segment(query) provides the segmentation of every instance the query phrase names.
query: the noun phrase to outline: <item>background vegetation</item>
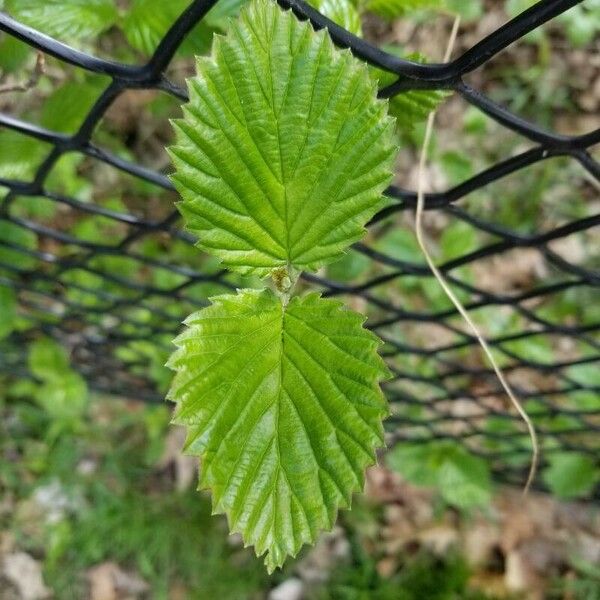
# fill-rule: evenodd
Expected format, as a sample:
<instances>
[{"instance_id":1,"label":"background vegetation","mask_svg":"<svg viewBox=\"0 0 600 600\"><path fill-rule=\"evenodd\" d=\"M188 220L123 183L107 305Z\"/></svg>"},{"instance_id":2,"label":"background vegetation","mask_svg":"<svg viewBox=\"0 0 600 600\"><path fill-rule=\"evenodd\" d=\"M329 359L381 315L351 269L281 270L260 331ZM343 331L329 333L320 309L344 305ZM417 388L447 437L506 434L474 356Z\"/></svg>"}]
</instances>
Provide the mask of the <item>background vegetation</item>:
<instances>
[{"instance_id":1,"label":"background vegetation","mask_svg":"<svg viewBox=\"0 0 600 600\"><path fill-rule=\"evenodd\" d=\"M252 555L226 536L225 523L209 516L209 502L193 490L193 469L177 453L180 443L168 433L169 408L106 397L90 389L65 352L48 338L33 336L27 350L28 370L35 380L3 374L0 385L0 559L23 551L42 567L45 584L60 599L87 597L111 569L97 571L98 565L118 565L124 588L114 593L160 598L258 598L299 573L315 598L424 598L438 599L507 597L506 587L490 583L509 571L502 561L475 567L459 554L443 552L415 535L390 555L382 539L390 510L401 501L384 496L388 479L373 486L371 497L342 519L340 567L330 546L315 577L305 575L310 553L270 579ZM598 126L600 1L587 0L473 73L471 82L518 114L564 133L582 133ZM0 0L0 7L22 21L83 50L124 62L143 63L188 1L83 1ZM532 4L531 0L418 2L409 10L374 0L358 3L324 0L316 6L350 29L403 56L440 57L453 12L459 10L463 19L458 51ZM598 206L598 190L575 163L554 158L468 196L463 207L522 233L537 231L592 214ZM0 110L55 131L74 133L108 80L101 76L87 74L47 57L43 75L35 76L36 53L10 36L0 34L0 85L36 80L28 91L0 94ZM409 482L433 488L431 523L460 523L499 512L488 464L453 442L398 446L387 462ZM522 140L455 98L429 93L418 96L417 108L442 104L428 179L437 190L445 188L522 149ZM37 254L17 251L10 244L61 255L73 250L15 223L32 221L93 244L126 236L126 224L45 198L19 196L10 206L11 222L0 220L0 263L26 270L45 268ZM168 214L176 197L79 154L63 155L49 177L48 188L57 196L74 197L81 208L92 202L115 214L131 212L156 221ZM94 135L94 142L124 158L162 171L169 167L163 148L172 139L168 119L179 114L177 101L155 92L135 91L119 97ZM458 270L464 281L485 281L492 289L507 291L557 276L531 254L526 252ZM555 562L542 586L548 597L594 600L600 597L600 574L587 553L577 550ZM541 477L557 498L586 498L600 479L598 461L578 452L553 453ZM115 356L130 365L131 374L148 376L161 394L171 375L162 367L170 350L170 331L151 339L123 343ZM4 128L0 130L0 178L29 180L49 150L48 145ZM224 32L227 18L239 9L240 0L221 0L180 49L168 75L179 84L192 72L192 55L209 51L212 34ZM159 310L176 319L192 311L196 302L226 289L221 282L208 281L191 286L180 303L156 295L145 306L123 304L118 313L142 327L154 325ZM121 287L80 268L61 274L67 300L90 310L92 324L107 325L102 294L124 293ZM492 238L459 220L450 222L441 214L427 231L440 262L473 250ZM166 290L184 281L180 274L161 268L146 269L131 258L102 254L88 262L96 270ZM400 300L406 308L446 309L449 303L431 279L405 277L374 292L379 300ZM1 284L14 277L8 269L0 268L0 339L28 331L41 319L50 324L58 317L46 311L18 309L13 288ZM424 110L407 113L406 96L394 107L402 149L398 181L413 188L415 158L422 139ZM579 287L555 296L539 308L539 314L563 322L595 323L600 319L600 302ZM134 251L151 260L165 257L215 274L218 266L182 241L149 234L133 245ZM397 259L422 263L408 218L404 228L383 223L371 232L373 247ZM566 351L558 340L540 336L504 345L513 354L548 364L561 359ZM346 284L387 272L353 250L343 260L327 268L327 276ZM591 232L567 239L556 251L589 268L600 267L599 234ZM525 322L514 310L475 310L488 335L522 330ZM564 399L566 408L600 411L598 394L581 392ZM600 385L597 367L573 367L568 376L592 386ZM575 422L566 414L542 415L536 422L559 429ZM400 332L421 345L439 333L423 328ZM422 358L406 366L427 377L435 373L433 362ZM484 425L489 432L511 433L514 424L489 418ZM5 571L0 598L20 589ZM430 391L426 384L413 385L407 390L420 395ZM258 285L229 275L229 285ZM378 313L370 306L358 306L376 320ZM526 407L533 412L541 408L533 398ZM594 350L584 344L577 351L587 356ZM457 358L476 361L467 349ZM518 465L528 460L525 448ZM492 443L502 450L502 438Z\"/></svg>"}]
</instances>

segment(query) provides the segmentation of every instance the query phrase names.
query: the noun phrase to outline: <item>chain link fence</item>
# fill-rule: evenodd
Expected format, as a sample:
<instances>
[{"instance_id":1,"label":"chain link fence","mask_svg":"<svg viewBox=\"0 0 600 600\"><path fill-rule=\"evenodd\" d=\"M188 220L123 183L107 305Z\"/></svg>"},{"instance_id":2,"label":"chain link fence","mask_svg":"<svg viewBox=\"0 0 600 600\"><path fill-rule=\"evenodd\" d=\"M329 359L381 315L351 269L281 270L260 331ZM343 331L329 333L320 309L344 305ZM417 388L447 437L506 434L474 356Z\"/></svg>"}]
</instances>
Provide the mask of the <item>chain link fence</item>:
<instances>
[{"instance_id":1,"label":"chain link fence","mask_svg":"<svg viewBox=\"0 0 600 600\"><path fill-rule=\"evenodd\" d=\"M27 344L44 332L70 349L73 363L95 390L158 403L164 399L161 365L184 316L207 303L207 296L241 286L240 278L221 270L192 247L195 240L182 229L167 172L136 163L101 145L94 134L112 105L129 90L156 90L184 102L187 93L165 75L178 48L217 1L194 0L172 25L147 63L139 66L102 59L61 43L0 13L0 30L77 69L109 78L74 134L61 133L0 113L0 127L37 140L46 150L31 179L0 178L0 225L8 222L11 235L0 235L0 284L17 290L22 326L0 344L0 372L27 377ZM398 58L349 33L300 0L279 0L280 5L319 28L327 27L337 45L351 48L356 57L397 76L396 81L379 91L385 99L414 90L451 90L497 123L523 139L521 150L445 191L426 194L427 217L442 230L458 220L477 232L478 247L441 263L441 268L487 335L516 390L537 425L545 458L555 451L576 451L600 460L599 368L600 364L600 310L598 255L600 214L594 214L600 182L600 164L589 150L600 141L600 129L578 136L559 135L513 114L464 81L466 77L513 43L580 2L576 0L542 0L446 64L421 64ZM435 283L423 260L410 260L377 240L408 225L416 203L416 192L393 185L386 192L393 202L373 219L365 242L356 244L342 267L303 277L303 285L340 297L369 316L368 325L384 339L383 353L395 376L385 387L394 412L387 425L391 442L455 439L489 460L498 479L522 485L530 454L529 438L454 308L443 299L433 303L427 293ZM504 225L491 212L479 210L474 195L520 171L536 176L536 164L559 157L578 163L588 187L589 211L554 221L534 232ZM84 154L92 168L113 169L141 182L160 210L153 212L109 208L98 199L84 200L54 191L48 183L62 158L73 153ZM31 218L18 209L23 200L57 203L66 221L92 216L118 224L120 234L92 241L53 221ZM534 263L538 274L523 282L511 280L511 267L525 256ZM588 251L576 261L562 251L561 241L577 239ZM342 270L369 263L356 279ZM502 188L495 187L498 205L502 205Z\"/></svg>"}]
</instances>

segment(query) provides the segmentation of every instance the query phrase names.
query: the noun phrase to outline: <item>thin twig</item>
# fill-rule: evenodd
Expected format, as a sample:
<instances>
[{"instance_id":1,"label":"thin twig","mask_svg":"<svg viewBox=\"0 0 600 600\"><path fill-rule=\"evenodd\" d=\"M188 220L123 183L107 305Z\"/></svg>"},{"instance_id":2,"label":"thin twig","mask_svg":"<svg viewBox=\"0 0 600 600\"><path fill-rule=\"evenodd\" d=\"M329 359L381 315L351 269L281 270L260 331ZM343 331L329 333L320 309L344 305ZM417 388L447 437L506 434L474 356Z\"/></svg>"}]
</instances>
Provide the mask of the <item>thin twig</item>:
<instances>
[{"instance_id":1,"label":"thin twig","mask_svg":"<svg viewBox=\"0 0 600 600\"><path fill-rule=\"evenodd\" d=\"M444 276L436 266L427 248L423 233L424 197L424 173L436 114L433 110L428 117L418 168L417 201L415 220L415 231L418 243L430 269L444 291L465 321L478 341L503 388L517 411L527 426L532 446L532 457L528 477L523 491L526 495L536 474L539 457L539 447L536 432L531 420L513 391L502 370L495 359L487 342L463 305L454 293ZM456 16L443 62L448 62L456 40L461 18Z\"/></svg>"},{"instance_id":2,"label":"thin twig","mask_svg":"<svg viewBox=\"0 0 600 600\"><path fill-rule=\"evenodd\" d=\"M0 86L0 94L15 92L24 92L36 86L40 78L45 72L45 58L43 53L38 51L36 57L36 63L29 79L25 82L12 84L7 84Z\"/></svg>"}]
</instances>

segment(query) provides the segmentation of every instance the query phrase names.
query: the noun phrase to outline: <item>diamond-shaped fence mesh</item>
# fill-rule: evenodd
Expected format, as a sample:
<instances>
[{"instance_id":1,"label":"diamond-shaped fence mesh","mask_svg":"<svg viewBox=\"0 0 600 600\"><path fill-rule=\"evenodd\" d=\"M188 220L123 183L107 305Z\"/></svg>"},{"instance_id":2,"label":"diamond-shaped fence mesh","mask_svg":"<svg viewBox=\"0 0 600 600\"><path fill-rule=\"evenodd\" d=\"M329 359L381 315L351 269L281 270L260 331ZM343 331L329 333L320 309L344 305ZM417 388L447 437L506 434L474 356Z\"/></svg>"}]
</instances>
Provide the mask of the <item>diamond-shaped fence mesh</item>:
<instances>
[{"instance_id":1,"label":"diamond-shaped fence mesh","mask_svg":"<svg viewBox=\"0 0 600 600\"><path fill-rule=\"evenodd\" d=\"M45 333L69 347L74 365L96 390L149 401L163 401L166 379L161 367L182 320L214 295L247 284L192 248L195 240L184 231L176 210L163 145L152 150L154 160L143 164L105 141L100 121L112 111L111 126L129 131L143 108L125 109L119 101L132 91L152 90L176 109L187 93L171 77L172 61L180 45L214 5L216 0L195 0L172 25L146 65L124 64L79 51L0 13L0 30L47 55L92 75L100 81L86 117L69 134L0 113L0 130L11 131L12 140L34 139L38 164L33 172L0 179L0 284L15 289L19 302L19 328L0 344L0 372L27 377L27 343ZM507 129L522 140L513 153L444 191L426 194L427 220L433 248L446 229L455 226L455 255L439 260L442 270L482 328L535 423L545 457L556 451L578 451L599 460L600 318L599 223L600 165L589 149L600 141L600 129L572 137L551 132L508 111L464 80L514 42L578 4L578 0L543 0L502 26L446 64L420 64L398 58L347 32L300 0L278 0L318 28L327 27L337 45L351 48L356 57L397 76L396 82L380 90L381 97L392 97L412 90L449 89L496 123L494 136ZM384 339L383 353L395 376L384 385L394 413L387 423L391 442L455 439L489 460L498 479L523 484L531 449L525 430L453 306L443 296L421 256L415 256L410 228L417 194L393 184L386 192L393 202L372 220L365 242L356 244L341 264L303 278L303 284L340 298L369 316L368 325ZM546 186L540 164L565 173L563 195L546 210L552 190L543 188L540 202L531 197L531 185L515 190L510 181L517 171ZM61 185L64 163L78 156L77 178L91 182L92 192L82 195ZM535 231L503 217L508 209L535 212ZM569 186L582 188L583 209L569 210ZM71 102L85 102L74 86ZM106 202L118 194L122 202Z\"/></svg>"}]
</instances>

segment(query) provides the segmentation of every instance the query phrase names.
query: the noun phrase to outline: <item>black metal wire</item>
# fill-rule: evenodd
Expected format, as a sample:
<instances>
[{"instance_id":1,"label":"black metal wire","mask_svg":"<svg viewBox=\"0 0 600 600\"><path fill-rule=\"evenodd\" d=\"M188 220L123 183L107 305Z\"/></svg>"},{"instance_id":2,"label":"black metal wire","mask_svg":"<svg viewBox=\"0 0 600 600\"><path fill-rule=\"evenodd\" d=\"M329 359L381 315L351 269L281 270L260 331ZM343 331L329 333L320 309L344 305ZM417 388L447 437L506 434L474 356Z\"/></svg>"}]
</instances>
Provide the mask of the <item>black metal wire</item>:
<instances>
[{"instance_id":1,"label":"black metal wire","mask_svg":"<svg viewBox=\"0 0 600 600\"><path fill-rule=\"evenodd\" d=\"M88 72L111 78L74 135L49 130L6 114L0 114L0 126L51 145L31 180L0 179L0 186L9 190L0 202L0 218L53 243L34 249L0 238L0 247L37 260L36 269L0 261L0 283L18 292L20 311L35 327L12 334L0 347L0 372L26 376L26 344L42 331L69 346L75 364L95 389L152 402L162 401L163 395L148 377L149 358L140 350L135 360L121 358L118 351L125 343L148 342L168 353L170 338L179 330L181 320L191 311L206 304L207 299L193 292L194 286L210 283L225 291L235 289L238 281L223 270L208 270L182 262L166 251L160 260L135 249L136 242L158 234L169 240L193 245L194 239L181 229L177 213L171 206L168 216L158 220L107 208L46 189L48 179L60 158L74 151L165 191L174 190L166 174L125 159L91 141L97 126L115 100L128 90L159 90L179 100L187 100L186 91L167 79L165 71L182 42L218 0L194 0L173 24L147 63L139 66L102 59L75 49L0 13L0 30L61 61ZM380 90L379 96L389 98L412 89L450 89L504 127L530 141L534 146L498 163L446 191L426 194L426 210L438 210L450 220L462 220L488 236L490 243L439 266L457 290L467 295L466 308L509 307L528 324L521 331L490 336L489 343L498 351L520 397L528 403L546 452L576 451L600 460L600 410L585 410L570 401L580 393L600 395L600 386L572 377L573 366L600 367L600 322L554 321L539 315L536 304L573 291L590 296L584 302L599 302L600 272L567 260L549 247L549 243L600 225L600 214L579 218L548 231L524 234L481 217L457 203L469 194L542 161L561 156L577 161L593 180L600 182L600 165L588 150L600 141L600 129L578 136L560 135L517 116L462 80L520 38L582 1L578 0L542 0L446 64L421 64L389 54L338 26L301 0L278 0L279 4L319 28L327 28L336 45L349 48L358 58L396 75L398 80ZM410 278L432 278L427 265L401 260L376 249L372 243L357 243L353 249L373 262L375 275L359 284L336 281L320 275L304 274L304 284L364 305L370 315L369 324L386 342L383 353L395 377L385 385L394 413L387 423L391 441L457 440L490 460L497 478L521 484L529 453L526 431L505 401L490 368L477 366L465 353L477 347L476 338L465 332L454 308L440 310L412 309L386 296L385 287ZM501 255L513 249L534 249L553 272L550 280L514 293L498 293L460 277L458 268ZM92 242L15 214L12 207L22 197L41 197L69 208L75 214L101 216L127 227L127 235L119 241ZM512 352L505 344L541 336L554 345L561 341L577 349L566 358L547 364ZM147 272L164 269L182 280L170 287L129 279L111 271L96 259L108 257L128 258ZM388 226L392 215L415 208L416 192L393 185L386 192L393 202L372 219L371 228ZM402 333L417 324L447 332L454 341L425 345ZM98 279L103 285L89 285L67 278L80 270ZM93 303L73 299L73 292L95 299ZM151 319L136 316L136 308L151 312Z\"/></svg>"}]
</instances>

